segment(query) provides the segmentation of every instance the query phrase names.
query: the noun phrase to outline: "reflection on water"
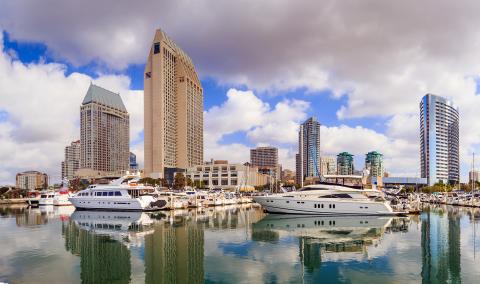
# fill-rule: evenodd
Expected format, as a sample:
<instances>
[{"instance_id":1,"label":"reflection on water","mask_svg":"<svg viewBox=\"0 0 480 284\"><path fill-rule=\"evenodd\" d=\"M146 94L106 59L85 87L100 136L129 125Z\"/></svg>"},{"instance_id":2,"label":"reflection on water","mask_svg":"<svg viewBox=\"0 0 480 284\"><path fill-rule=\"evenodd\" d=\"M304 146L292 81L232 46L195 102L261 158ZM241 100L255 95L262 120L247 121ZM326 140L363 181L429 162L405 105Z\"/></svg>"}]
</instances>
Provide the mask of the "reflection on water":
<instances>
[{"instance_id":1,"label":"reflection on water","mask_svg":"<svg viewBox=\"0 0 480 284\"><path fill-rule=\"evenodd\" d=\"M480 218L480 210L454 207L428 207L421 215L404 218L370 217L333 217L274 215L266 215L257 207L243 205L199 210L183 210L172 212L142 213L136 212L75 211L72 207L46 207L40 208L14 207L0 207L0 229L2 236L0 247L0 281L16 283L140 283L267 282L271 283L290 282L351 282L378 283L407 282L442 283L475 282L480 273L476 268L480 263L476 255L476 227Z\"/></svg>"}]
</instances>

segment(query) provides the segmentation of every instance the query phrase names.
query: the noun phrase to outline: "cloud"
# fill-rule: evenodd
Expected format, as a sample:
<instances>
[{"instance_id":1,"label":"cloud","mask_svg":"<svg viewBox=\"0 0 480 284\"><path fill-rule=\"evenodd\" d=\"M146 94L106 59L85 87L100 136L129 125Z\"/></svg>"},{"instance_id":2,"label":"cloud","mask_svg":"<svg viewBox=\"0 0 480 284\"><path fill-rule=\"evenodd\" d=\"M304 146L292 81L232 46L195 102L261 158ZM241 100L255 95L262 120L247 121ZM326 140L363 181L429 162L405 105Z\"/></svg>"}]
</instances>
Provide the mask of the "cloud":
<instances>
[{"instance_id":1,"label":"cloud","mask_svg":"<svg viewBox=\"0 0 480 284\"><path fill-rule=\"evenodd\" d=\"M227 91L227 100L222 104L211 108L205 112L205 158L227 159L233 162L245 162L250 160L249 155L250 146L244 144L236 143L225 144L220 142L227 134L240 133L245 136L252 147L256 145L271 145L279 147L280 162L289 168L293 168L296 145L298 138L298 124L306 118L309 105L307 101L283 99L272 107L257 96L251 91L242 91L232 88Z\"/></svg>"},{"instance_id":2,"label":"cloud","mask_svg":"<svg viewBox=\"0 0 480 284\"><path fill-rule=\"evenodd\" d=\"M13 58L8 53L1 51L0 57L0 111L6 114L0 123L0 160L3 161L0 173L0 184L7 183L11 185L17 172L28 170L38 170L47 172L51 177L52 182L60 180L60 163L64 157L64 147L72 141L79 139L79 119L80 105L91 81L121 94L130 113L131 139L137 137L143 128L143 92L127 90L131 80L125 76L100 75L95 79L80 73L73 73L66 76L66 67L60 64L50 63L32 63L27 65ZM3 41L0 36L0 49L3 50Z\"/></svg>"},{"instance_id":3,"label":"cloud","mask_svg":"<svg viewBox=\"0 0 480 284\"><path fill-rule=\"evenodd\" d=\"M295 169L295 155L298 151L298 125L306 119L310 110L310 105L307 101L285 99L280 101L272 107L257 96L251 91L241 91L231 88L227 93L227 100L219 106L215 106L205 112L205 147L205 158L225 159L235 162L244 162L249 160L249 151L251 147L262 145L271 145L279 148L279 159L284 168ZM360 126L352 127L346 125L321 127L321 154L326 155L335 155L346 150L355 155L356 167L361 170L364 165L364 157L367 152L377 150L384 154L387 169L396 174L416 176L418 172L419 157L411 153L418 153L416 138L418 134L418 124L410 128L402 129L401 124L416 122L416 116L396 116L387 122L387 134L380 133L368 128ZM232 133L240 133L247 138L247 143L222 143L222 137ZM415 135L411 135L411 130L415 130Z\"/></svg>"},{"instance_id":4,"label":"cloud","mask_svg":"<svg viewBox=\"0 0 480 284\"><path fill-rule=\"evenodd\" d=\"M309 93L328 90L337 98L345 102L337 111L337 118L342 121L352 118L383 117L388 120L383 139L387 139L384 145L400 145L413 151L406 154L412 169L419 168L411 162L418 160L418 121L418 104L421 97L428 92L452 98L460 108L461 119L460 126L461 157L463 173L469 168L470 153L479 151L480 126L477 122L476 111L480 102L476 90L480 64L478 53L480 45L479 18L476 12L480 7L480 2L472 0L458 1L441 0L384 2L372 0L362 1L304 1L300 4L287 0L193 1L144 1L137 6L126 0L84 1L80 4L63 1L6 0L1 3L0 24L14 40L41 42L46 45L51 56L81 65L93 62L107 69L122 69L132 64L144 64L155 29L161 27L191 56L202 78L210 78L230 86L241 86L259 93L267 92L273 95L299 89ZM271 110L265 102L249 100L253 105L247 116L252 119L259 114L266 124L261 128L250 121L232 122L231 129L216 127L216 132L205 133L206 145L214 145L218 138L234 130L246 134L250 143L277 143L284 138L290 146L295 138L294 124L286 120L280 129L266 117L264 108ZM53 131L39 132L35 124L41 124L42 118L38 121L11 122L30 131L14 132L23 141L46 141ZM49 72L62 74L62 65L46 64L38 75ZM82 74L71 74L68 79L82 81ZM218 114L223 118L228 112ZM205 153L214 153L207 148Z\"/></svg>"}]
</instances>

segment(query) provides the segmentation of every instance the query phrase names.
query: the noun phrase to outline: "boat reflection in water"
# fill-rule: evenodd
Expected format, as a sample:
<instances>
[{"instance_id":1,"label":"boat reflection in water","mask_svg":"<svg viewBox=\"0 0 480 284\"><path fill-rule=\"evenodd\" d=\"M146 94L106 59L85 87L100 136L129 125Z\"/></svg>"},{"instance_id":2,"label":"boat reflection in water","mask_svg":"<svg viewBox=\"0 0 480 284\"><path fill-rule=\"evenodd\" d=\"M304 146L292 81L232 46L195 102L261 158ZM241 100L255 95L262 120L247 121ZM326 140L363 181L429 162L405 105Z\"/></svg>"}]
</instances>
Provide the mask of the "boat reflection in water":
<instances>
[{"instance_id":1,"label":"boat reflection in water","mask_svg":"<svg viewBox=\"0 0 480 284\"><path fill-rule=\"evenodd\" d=\"M253 225L252 239L258 241L277 242L282 238L294 236L299 240L300 252L299 250L301 260L308 270L312 271L320 267L321 260L357 259L368 255L367 247L373 245L377 245L384 233L390 230L389 228L393 225L397 226L402 219L397 218L373 216L343 217L300 216L284 215L276 215L270 214L258 222Z\"/></svg>"},{"instance_id":2,"label":"boat reflection in water","mask_svg":"<svg viewBox=\"0 0 480 284\"><path fill-rule=\"evenodd\" d=\"M123 242L125 242L129 245L132 244L132 240L134 240L149 234L153 233L152 225L153 221L147 214L139 211L137 212L118 212L96 211L75 211L71 217L72 221L77 225L79 229L84 230L97 235L109 236L113 239Z\"/></svg>"}]
</instances>

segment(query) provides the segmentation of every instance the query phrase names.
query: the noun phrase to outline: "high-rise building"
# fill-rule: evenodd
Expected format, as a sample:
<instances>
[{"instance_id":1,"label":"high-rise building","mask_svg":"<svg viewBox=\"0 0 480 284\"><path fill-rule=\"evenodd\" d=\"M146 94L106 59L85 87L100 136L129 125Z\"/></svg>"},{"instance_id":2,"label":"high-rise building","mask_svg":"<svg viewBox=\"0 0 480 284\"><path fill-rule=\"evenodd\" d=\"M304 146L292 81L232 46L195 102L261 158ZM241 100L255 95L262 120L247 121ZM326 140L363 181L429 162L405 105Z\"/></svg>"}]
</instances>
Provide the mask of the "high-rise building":
<instances>
[{"instance_id":1,"label":"high-rise building","mask_svg":"<svg viewBox=\"0 0 480 284\"><path fill-rule=\"evenodd\" d=\"M439 96L431 94L427 94L422 99L420 103L420 156L421 178L427 178L428 185L433 185L438 182L455 184L459 182L459 172L460 168L459 157L459 116L458 109L451 101Z\"/></svg>"},{"instance_id":2,"label":"high-rise building","mask_svg":"<svg viewBox=\"0 0 480 284\"><path fill-rule=\"evenodd\" d=\"M472 170L470 171L469 172L469 182L472 183L473 181L476 182L480 182L480 171L478 170Z\"/></svg>"},{"instance_id":3,"label":"high-rise building","mask_svg":"<svg viewBox=\"0 0 480 284\"><path fill-rule=\"evenodd\" d=\"M96 171L111 172L115 172L124 171L129 169L129 115L119 94L110 91L95 85L91 84L82 103L81 110L81 137L80 141L81 146L80 163L81 168L91 169Z\"/></svg>"},{"instance_id":4,"label":"high-rise building","mask_svg":"<svg viewBox=\"0 0 480 284\"><path fill-rule=\"evenodd\" d=\"M251 165L257 167L259 172L265 174L269 175L273 177L277 180L279 180L281 175L280 165L278 163L278 148L274 147L259 147L250 150L250 161Z\"/></svg>"},{"instance_id":5,"label":"high-rise building","mask_svg":"<svg viewBox=\"0 0 480 284\"><path fill-rule=\"evenodd\" d=\"M157 30L149 52L144 75L144 163L145 175L155 178L164 178L168 175L172 175L180 169L185 169L189 167L203 163L203 89L192 61L188 55L181 49L161 30Z\"/></svg>"},{"instance_id":6,"label":"high-rise building","mask_svg":"<svg viewBox=\"0 0 480 284\"><path fill-rule=\"evenodd\" d=\"M354 168L353 155L347 152L343 152L337 155L337 174L340 175L353 175L354 173Z\"/></svg>"},{"instance_id":7,"label":"high-rise building","mask_svg":"<svg viewBox=\"0 0 480 284\"><path fill-rule=\"evenodd\" d=\"M130 170L138 170L138 164L136 159L136 155L134 153L130 152L129 159Z\"/></svg>"},{"instance_id":8,"label":"high-rise building","mask_svg":"<svg viewBox=\"0 0 480 284\"><path fill-rule=\"evenodd\" d=\"M383 177L384 173L383 160L383 155L380 153L376 151L372 151L366 154L365 165L365 169L369 171L369 176L379 177Z\"/></svg>"},{"instance_id":9,"label":"high-rise building","mask_svg":"<svg viewBox=\"0 0 480 284\"><path fill-rule=\"evenodd\" d=\"M80 168L80 153L81 151L80 140L76 140L78 141L73 141L70 145L65 147L65 157L63 162L62 163L62 176L61 174L62 179L72 180L74 177L75 172Z\"/></svg>"},{"instance_id":10,"label":"high-rise building","mask_svg":"<svg viewBox=\"0 0 480 284\"><path fill-rule=\"evenodd\" d=\"M48 186L48 178L47 174L36 171L25 171L27 172L17 173L16 178L16 188L30 190L42 189L46 189Z\"/></svg>"},{"instance_id":11,"label":"high-rise building","mask_svg":"<svg viewBox=\"0 0 480 284\"><path fill-rule=\"evenodd\" d=\"M308 177L320 177L320 124L315 117L310 117L312 118L307 119L304 123L300 125L299 136L299 155L295 156L297 157L296 165L297 163L297 178L300 185L303 186L303 181Z\"/></svg>"},{"instance_id":12,"label":"high-rise building","mask_svg":"<svg viewBox=\"0 0 480 284\"><path fill-rule=\"evenodd\" d=\"M320 161L321 159L321 169L320 171L322 176L327 175L335 175L337 172L337 165L336 158L332 156L321 156Z\"/></svg>"}]
</instances>

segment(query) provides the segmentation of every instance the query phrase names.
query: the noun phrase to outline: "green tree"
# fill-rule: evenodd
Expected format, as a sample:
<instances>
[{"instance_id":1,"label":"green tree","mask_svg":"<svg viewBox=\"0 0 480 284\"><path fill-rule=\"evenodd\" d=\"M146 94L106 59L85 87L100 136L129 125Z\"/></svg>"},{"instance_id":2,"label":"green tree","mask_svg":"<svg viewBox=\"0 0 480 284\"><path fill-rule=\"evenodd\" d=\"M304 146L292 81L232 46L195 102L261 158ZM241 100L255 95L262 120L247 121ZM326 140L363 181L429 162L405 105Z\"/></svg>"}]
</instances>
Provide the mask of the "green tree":
<instances>
[{"instance_id":1,"label":"green tree","mask_svg":"<svg viewBox=\"0 0 480 284\"><path fill-rule=\"evenodd\" d=\"M191 178L189 177L187 177L186 180L186 185L189 186L194 186L194 184Z\"/></svg>"},{"instance_id":2,"label":"green tree","mask_svg":"<svg viewBox=\"0 0 480 284\"><path fill-rule=\"evenodd\" d=\"M185 187L186 182L185 175L184 177L183 173L176 173L174 179L174 186L173 184L174 189L180 189Z\"/></svg>"}]
</instances>

